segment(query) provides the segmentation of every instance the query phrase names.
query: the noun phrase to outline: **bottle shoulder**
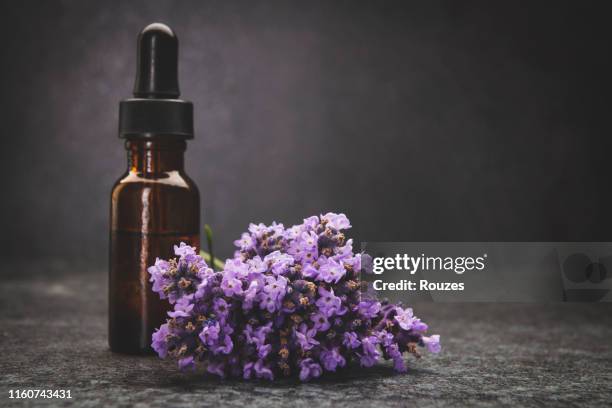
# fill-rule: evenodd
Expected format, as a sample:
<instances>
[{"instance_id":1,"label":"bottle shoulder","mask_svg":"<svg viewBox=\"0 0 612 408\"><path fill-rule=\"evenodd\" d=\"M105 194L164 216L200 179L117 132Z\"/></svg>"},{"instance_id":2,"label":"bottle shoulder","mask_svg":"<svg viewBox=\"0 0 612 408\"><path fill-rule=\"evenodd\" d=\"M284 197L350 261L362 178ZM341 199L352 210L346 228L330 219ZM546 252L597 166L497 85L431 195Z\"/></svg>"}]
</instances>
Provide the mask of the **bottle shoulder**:
<instances>
[{"instance_id":1,"label":"bottle shoulder","mask_svg":"<svg viewBox=\"0 0 612 408\"><path fill-rule=\"evenodd\" d=\"M123 174L115 183L112 190L123 187L141 186L146 187L160 186L161 187L166 186L174 188L189 189L197 190L197 187L191 178L184 173L177 171L172 171L154 174L144 174L130 171Z\"/></svg>"},{"instance_id":2,"label":"bottle shoulder","mask_svg":"<svg viewBox=\"0 0 612 408\"><path fill-rule=\"evenodd\" d=\"M111 197L116 198L128 195L139 194L146 190L151 190L161 192L167 192L171 194L179 194L182 196L189 196L199 200L199 192L197 187L193 180L183 173L175 171L154 175L144 175L133 172L128 172L121 176L115 183L112 189Z\"/></svg>"},{"instance_id":3,"label":"bottle shoulder","mask_svg":"<svg viewBox=\"0 0 612 408\"><path fill-rule=\"evenodd\" d=\"M164 177L157 177L144 176L130 172L121 177L114 185L111 195L111 226L112 230L157 232L180 231L198 231L199 223L200 200L198 191L193 181L183 174L168 172Z\"/></svg>"}]
</instances>

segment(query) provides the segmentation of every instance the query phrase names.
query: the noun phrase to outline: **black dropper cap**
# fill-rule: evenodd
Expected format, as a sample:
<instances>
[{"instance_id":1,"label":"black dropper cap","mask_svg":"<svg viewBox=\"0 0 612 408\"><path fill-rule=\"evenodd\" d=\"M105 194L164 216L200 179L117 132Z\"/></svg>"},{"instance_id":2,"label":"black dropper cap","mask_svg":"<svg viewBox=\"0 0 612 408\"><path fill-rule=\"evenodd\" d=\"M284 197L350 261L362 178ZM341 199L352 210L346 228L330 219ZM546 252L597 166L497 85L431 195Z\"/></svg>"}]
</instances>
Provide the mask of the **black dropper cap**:
<instances>
[{"instance_id":1,"label":"black dropper cap","mask_svg":"<svg viewBox=\"0 0 612 408\"><path fill-rule=\"evenodd\" d=\"M119 137L127 138L177 137L187 139L193 138L193 106L191 102L178 99L180 95L178 80L178 40L172 29L166 25L159 23L153 23L144 28L139 35L137 45L138 49L137 70L133 94L134 98L126 99L120 102L119 129Z\"/></svg>"}]
</instances>

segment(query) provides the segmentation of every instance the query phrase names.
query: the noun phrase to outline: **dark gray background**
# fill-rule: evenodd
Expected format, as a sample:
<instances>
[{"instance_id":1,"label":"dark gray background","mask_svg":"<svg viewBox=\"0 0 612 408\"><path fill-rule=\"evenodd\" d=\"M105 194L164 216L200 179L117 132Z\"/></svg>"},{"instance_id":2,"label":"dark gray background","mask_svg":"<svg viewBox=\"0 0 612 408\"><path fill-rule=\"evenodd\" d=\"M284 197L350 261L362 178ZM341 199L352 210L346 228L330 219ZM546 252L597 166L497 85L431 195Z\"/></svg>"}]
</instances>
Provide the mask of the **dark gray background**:
<instances>
[{"instance_id":1,"label":"dark gray background","mask_svg":"<svg viewBox=\"0 0 612 408\"><path fill-rule=\"evenodd\" d=\"M354 2L223 2L199 1L85 2L79 1L13 2L2 4L2 45L0 109L2 121L2 199L0 203L3 258L33 257L82 259L102 266L106 261L110 188L126 167L124 146L116 136L118 101L130 95L135 70L135 38L141 27L158 20L174 26L180 38L180 72L183 97L195 103L197 137L187 151L188 172L201 188L203 221L212 224L222 256L231 255L231 242L252 221L294 223L311 214L331 210L347 213L355 226L352 235L363 241L492 240L595 241L612 239L612 190L610 186L610 51L612 28L604 2Z\"/></svg>"}]
</instances>

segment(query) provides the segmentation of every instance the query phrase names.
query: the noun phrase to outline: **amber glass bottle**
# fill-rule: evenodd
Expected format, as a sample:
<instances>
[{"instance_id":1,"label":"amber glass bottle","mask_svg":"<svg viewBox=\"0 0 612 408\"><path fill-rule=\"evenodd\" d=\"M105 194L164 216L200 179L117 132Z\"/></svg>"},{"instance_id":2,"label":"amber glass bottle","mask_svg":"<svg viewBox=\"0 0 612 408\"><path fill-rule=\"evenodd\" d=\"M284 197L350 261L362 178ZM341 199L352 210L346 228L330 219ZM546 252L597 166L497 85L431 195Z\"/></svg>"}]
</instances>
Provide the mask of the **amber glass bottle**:
<instances>
[{"instance_id":1,"label":"amber glass bottle","mask_svg":"<svg viewBox=\"0 0 612 408\"><path fill-rule=\"evenodd\" d=\"M111 198L109 303L109 344L112 351L134 354L150 353L151 336L154 330L164 322L170 305L152 291L147 268L154 264L156 257L168 258L173 256L173 246L183 242L199 248L199 194L196 186L184 171L185 140L193 137L192 104L179 99L177 72L178 41L171 29L161 24L151 24L140 33L138 43L138 71L133 98L122 101L120 105L120 137L126 139L125 145L128 153L128 169L113 187Z\"/></svg>"}]
</instances>

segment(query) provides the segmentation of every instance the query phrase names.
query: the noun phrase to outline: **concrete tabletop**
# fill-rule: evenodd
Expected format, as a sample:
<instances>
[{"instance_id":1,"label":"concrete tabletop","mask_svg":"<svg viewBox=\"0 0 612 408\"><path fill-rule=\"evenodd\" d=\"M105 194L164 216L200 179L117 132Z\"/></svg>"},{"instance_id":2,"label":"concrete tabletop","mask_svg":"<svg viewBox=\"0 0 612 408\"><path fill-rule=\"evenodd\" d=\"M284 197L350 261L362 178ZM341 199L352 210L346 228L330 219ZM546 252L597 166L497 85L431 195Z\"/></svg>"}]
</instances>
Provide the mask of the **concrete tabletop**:
<instances>
[{"instance_id":1,"label":"concrete tabletop","mask_svg":"<svg viewBox=\"0 0 612 408\"><path fill-rule=\"evenodd\" d=\"M608 406L612 400L612 304L425 304L413 305L417 315L430 324L431 332L441 334L443 349L439 355L426 355L420 360L409 359L410 371L396 376L387 363L368 369L353 368L328 378L303 384L293 380L275 382L219 380L197 373L180 373L173 361L163 361L155 357L135 357L112 354L108 349L106 339L106 273L104 269L66 264L61 262L18 267L19 272L0 282L0 373L0 406L33 406L41 404L87 406L221 406L252 407L263 406L310 407L343 406L543 406ZM9 400L10 389L71 389L72 400Z\"/></svg>"}]
</instances>

